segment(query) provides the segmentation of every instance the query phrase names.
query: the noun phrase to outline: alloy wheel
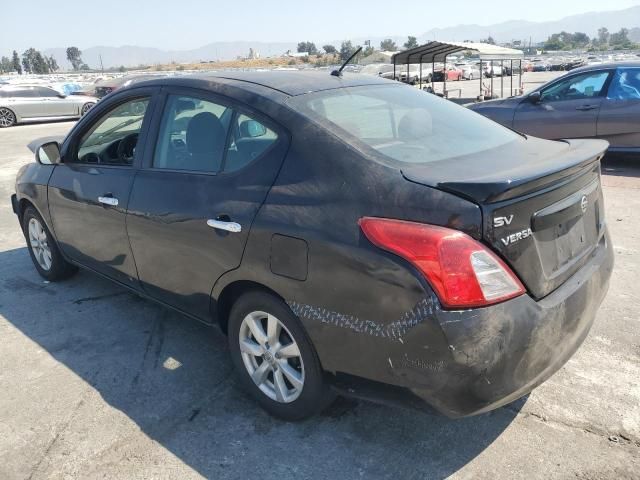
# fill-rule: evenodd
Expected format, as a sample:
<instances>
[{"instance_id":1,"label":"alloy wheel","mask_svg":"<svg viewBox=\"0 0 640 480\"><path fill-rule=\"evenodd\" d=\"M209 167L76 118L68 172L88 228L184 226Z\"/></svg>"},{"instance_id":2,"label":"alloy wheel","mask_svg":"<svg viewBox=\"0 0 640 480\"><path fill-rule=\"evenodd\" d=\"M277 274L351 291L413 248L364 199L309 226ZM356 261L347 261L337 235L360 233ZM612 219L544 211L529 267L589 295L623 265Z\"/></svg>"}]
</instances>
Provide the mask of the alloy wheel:
<instances>
[{"instance_id":1,"label":"alloy wheel","mask_svg":"<svg viewBox=\"0 0 640 480\"><path fill-rule=\"evenodd\" d=\"M239 338L239 344L243 363L249 375L257 387L269 398L280 403L290 403L297 399L300 395L304 386L305 375L302 357L297 343L289 331L280 320L273 315L260 311L255 311L250 313L244 318L240 327Z\"/></svg>"},{"instance_id":2,"label":"alloy wheel","mask_svg":"<svg viewBox=\"0 0 640 480\"><path fill-rule=\"evenodd\" d=\"M92 103L87 103L83 105L81 111L81 116L83 116L95 105Z\"/></svg>"},{"instance_id":3,"label":"alloy wheel","mask_svg":"<svg viewBox=\"0 0 640 480\"><path fill-rule=\"evenodd\" d=\"M49 246L46 232L40 222L36 218L31 218L29 221L28 228L29 242L35 258L39 265L43 270L48 271L51 269L52 261L52 254Z\"/></svg>"},{"instance_id":4,"label":"alloy wheel","mask_svg":"<svg viewBox=\"0 0 640 480\"><path fill-rule=\"evenodd\" d=\"M0 127L9 127L11 126L15 123L16 119L14 113L10 110L6 108L0 108Z\"/></svg>"}]
</instances>

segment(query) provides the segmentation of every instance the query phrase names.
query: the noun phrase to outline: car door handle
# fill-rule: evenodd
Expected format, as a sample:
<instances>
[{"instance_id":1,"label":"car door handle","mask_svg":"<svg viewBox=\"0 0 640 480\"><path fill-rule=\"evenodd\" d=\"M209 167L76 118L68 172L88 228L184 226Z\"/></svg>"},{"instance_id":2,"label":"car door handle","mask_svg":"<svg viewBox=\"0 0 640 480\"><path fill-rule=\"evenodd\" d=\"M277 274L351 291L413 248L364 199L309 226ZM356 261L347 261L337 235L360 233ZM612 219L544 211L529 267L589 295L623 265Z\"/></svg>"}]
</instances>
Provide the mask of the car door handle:
<instances>
[{"instance_id":1,"label":"car door handle","mask_svg":"<svg viewBox=\"0 0 640 480\"><path fill-rule=\"evenodd\" d=\"M576 107L576 110L582 111L586 111L591 110L598 108L598 106L596 105L584 105L582 106Z\"/></svg>"},{"instance_id":2,"label":"car door handle","mask_svg":"<svg viewBox=\"0 0 640 480\"><path fill-rule=\"evenodd\" d=\"M118 199L114 197L111 195L107 195L103 196L98 196L98 201L102 204L112 206L118 206Z\"/></svg>"},{"instance_id":3,"label":"car door handle","mask_svg":"<svg viewBox=\"0 0 640 480\"><path fill-rule=\"evenodd\" d=\"M218 230L222 230L234 233L241 233L241 225L238 223L230 221L219 220L214 219L207 220L207 225L213 228Z\"/></svg>"}]
</instances>

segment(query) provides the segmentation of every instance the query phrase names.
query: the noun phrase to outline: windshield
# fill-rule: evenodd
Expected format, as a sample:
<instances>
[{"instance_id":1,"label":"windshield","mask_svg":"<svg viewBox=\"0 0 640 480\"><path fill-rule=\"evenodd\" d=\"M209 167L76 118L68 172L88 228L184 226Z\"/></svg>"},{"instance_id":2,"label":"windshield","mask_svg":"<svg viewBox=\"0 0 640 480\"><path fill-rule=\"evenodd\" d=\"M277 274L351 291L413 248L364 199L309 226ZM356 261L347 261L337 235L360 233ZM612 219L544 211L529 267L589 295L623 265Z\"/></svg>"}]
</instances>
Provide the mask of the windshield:
<instances>
[{"instance_id":1,"label":"windshield","mask_svg":"<svg viewBox=\"0 0 640 480\"><path fill-rule=\"evenodd\" d=\"M432 162L472 154L491 149L516 141L524 141L521 136L465 108L451 102L409 86L387 85L336 89L293 97L290 104L348 141L358 140L394 161L416 164Z\"/></svg>"}]
</instances>

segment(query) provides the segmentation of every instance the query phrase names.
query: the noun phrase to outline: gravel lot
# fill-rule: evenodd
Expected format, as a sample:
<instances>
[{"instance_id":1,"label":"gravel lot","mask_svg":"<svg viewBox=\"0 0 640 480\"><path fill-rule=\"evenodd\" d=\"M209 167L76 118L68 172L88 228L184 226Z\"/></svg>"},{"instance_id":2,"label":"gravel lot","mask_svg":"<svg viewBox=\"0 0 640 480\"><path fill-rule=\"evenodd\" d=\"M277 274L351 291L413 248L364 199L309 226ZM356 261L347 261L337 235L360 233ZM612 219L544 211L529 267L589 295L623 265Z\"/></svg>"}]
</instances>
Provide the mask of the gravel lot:
<instances>
[{"instance_id":1,"label":"gravel lot","mask_svg":"<svg viewBox=\"0 0 640 480\"><path fill-rule=\"evenodd\" d=\"M9 201L18 167L34 160L25 145L36 137L67 133L72 122L13 127L0 131L0 479L189 478L333 479L507 478L640 478L640 469L640 279L640 158L606 162L604 166L607 216L614 240L617 262L609 294L584 345L562 370L525 399L486 415L455 421L446 418L343 399L320 417L298 424L284 424L269 417L237 389L223 335L135 296L102 279L84 272L59 285L42 282L32 265Z\"/></svg>"}]
</instances>

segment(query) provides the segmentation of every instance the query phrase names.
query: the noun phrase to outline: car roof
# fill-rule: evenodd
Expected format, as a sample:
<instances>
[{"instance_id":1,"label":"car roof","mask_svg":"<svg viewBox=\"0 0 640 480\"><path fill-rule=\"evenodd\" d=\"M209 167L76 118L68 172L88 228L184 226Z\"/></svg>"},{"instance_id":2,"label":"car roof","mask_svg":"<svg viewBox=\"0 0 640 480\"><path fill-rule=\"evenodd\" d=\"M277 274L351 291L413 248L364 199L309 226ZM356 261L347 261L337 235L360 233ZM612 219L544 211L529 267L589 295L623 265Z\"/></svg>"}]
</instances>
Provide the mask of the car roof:
<instances>
[{"instance_id":1,"label":"car roof","mask_svg":"<svg viewBox=\"0 0 640 480\"><path fill-rule=\"evenodd\" d=\"M629 68L631 67L640 68L640 61L626 61L624 62L609 62L605 63L588 65L574 69L570 71L571 73L605 69L624 68Z\"/></svg>"},{"instance_id":2,"label":"car roof","mask_svg":"<svg viewBox=\"0 0 640 480\"><path fill-rule=\"evenodd\" d=\"M366 85L388 84L392 81L373 76L345 73L339 77L331 75L329 71L282 71L272 70L270 71L227 71L202 74L193 74L178 76L170 76L139 83L135 86L148 85L159 85L192 86L205 89L216 79L230 81L240 88L250 90L252 85L258 85L269 88L287 95L293 96L325 90Z\"/></svg>"}]
</instances>

